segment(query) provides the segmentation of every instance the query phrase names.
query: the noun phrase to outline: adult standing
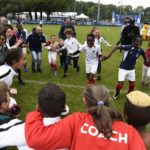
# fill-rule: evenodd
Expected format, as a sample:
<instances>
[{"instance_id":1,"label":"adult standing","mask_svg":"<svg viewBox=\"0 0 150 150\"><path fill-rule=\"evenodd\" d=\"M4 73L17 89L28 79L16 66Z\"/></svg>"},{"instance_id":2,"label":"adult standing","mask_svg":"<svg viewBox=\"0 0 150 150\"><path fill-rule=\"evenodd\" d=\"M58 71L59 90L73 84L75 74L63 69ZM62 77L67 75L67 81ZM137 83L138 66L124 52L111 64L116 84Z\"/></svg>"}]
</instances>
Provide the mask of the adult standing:
<instances>
[{"instance_id":1,"label":"adult standing","mask_svg":"<svg viewBox=\"0 0 150 150\"><path fill-rule=\"evenodd\" d=\"M0 22L0 28L3 28L1 27L7 23L7 19L5 17L1 17Z\"/></svg>"},{"instance_id":2,"label":"adult standing","mask_svg":"<svg viewBox=\"0 0 150 150\"><path fill-rule=\"evenodd\" d=\"M65 23L66 24L62 25L59 33L59 38L66 40L64 39L66 39L66 35L64 33L65 29L69 28L73 30L74 34L73 33L73 37L76 37L76 33L74 27L71 23L71 22L70 18L66 18Z\"/></svg>"},{"instance_id":3,"label":"adult standing","mask_svg":"<svg viewBox=\"0 0 150 150\"><path fill-rule=\"evenodd\" d=\"M29 43L29 47L32 55L32 62L31 69L32 67L32 72L35 73L35 61L37 61L37 71L41 73L42 72L41 69L41 63L42 49L42 45L40 44L45 43L46 43L46 38L44 34L43 35L41 27L37 26L39 27L36 27L35 31L34 31L30 34L29 35L26 40L25 43L25 44Z\"/></svg>"},{"instance_id":4,"label":"adult standing","mask_svg":"<svg viewBox=\"0 0 150 150\"><path fill-rule=\"evenodd\" d=\"M123 43L121 44L126 45L131 45L133 40L136 35L140 35L140 32L139 27L135 26L135 21L132 17L129 22L130 24L126 27L124 29L122 33Z\"/></svg>"}]
</instances>

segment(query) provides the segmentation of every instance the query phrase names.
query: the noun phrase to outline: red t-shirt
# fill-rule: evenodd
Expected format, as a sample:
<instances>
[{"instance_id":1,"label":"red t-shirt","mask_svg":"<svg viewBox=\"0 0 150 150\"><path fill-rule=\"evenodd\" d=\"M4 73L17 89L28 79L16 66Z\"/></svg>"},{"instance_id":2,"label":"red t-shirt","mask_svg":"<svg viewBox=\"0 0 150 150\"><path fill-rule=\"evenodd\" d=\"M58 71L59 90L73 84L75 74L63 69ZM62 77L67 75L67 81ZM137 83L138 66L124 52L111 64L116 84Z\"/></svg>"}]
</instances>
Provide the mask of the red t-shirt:
<instances>
[{"instance_id":1,"label":"red t-shirt","mask_svg":"<svg viewBox=\"0 0 150 150\"><path fill-rule=\"evenodd\" d=\"M44 126L43 124L43 120L40 112L35 111L28 114L26 119L25 128L25 135L27 144L32 148L36 149L37 150L48 150L57 149L63 147L67 147L71 150L146 150L144 143L137 131L131 126L124 123L120 121L115 121L113 125L113 131L114 135L109 139L105 139L103 135L97 131L97 130L94 125L91 115L87 113L75 113L52 125L48 126Z\"/></svg>"},{"instance_id":2,"label":"red t-shirt","mask_svg":"<svg viewBox=\"0 0 150 150\"><path fill-rule=\"evenodd\" d=\"M150 54L150 49L147 49L145 53L146 59L148 61L149 61L148 63L144 63L145 66L150 67Z\"/></svg>"}]
</instances>

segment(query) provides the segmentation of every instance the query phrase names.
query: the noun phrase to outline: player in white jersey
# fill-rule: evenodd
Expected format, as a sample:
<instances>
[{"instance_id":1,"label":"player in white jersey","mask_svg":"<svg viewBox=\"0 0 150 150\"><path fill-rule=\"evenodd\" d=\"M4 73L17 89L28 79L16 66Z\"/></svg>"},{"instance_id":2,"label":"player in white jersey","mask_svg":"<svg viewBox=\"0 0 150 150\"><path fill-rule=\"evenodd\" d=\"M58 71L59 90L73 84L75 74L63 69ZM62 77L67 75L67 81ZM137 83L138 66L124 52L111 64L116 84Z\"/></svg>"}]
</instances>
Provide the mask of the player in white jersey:
<instances>
[{"instance_id":1,"label":"player in white jersey","mask_svg":"<svg viewBox=\"0 0 150 150\"><path fill-rule=\"evenodd\" d=\"M88 34L87 37L87 42L85 42L85 44L77 51L72 54L68 54L73 56L83 51L84 50L86 54L86 71L88 82L88 84L92 84L95 83L96 79L94 78L94 74L96 73L98 65L99 59L100 58L102 54L101 50L100 45L98 45L94 44L94 39L95 39L94 35L90 34Z\"/></svg>"},{"instance_id":2,"label":"player in white jersey","mask_svg":"<svg viewBox=\"0 0 150 150\"><path fill-rule=\"evenodd\" d=\"M81 44L79 43L77 39L72 37L73 33L73 30L71 29L66 29L65 32L65 34L67 38L64 43L64 47L62 48L67 48L68 52L69 53L73 53L77 51L80 46L81 48ZM78 62L79 54L72 56L67 56L66 62L65 65L63 78L66 78L67 76L68 66L70 62L71 59L73 59L73 64L75 69L76 67L78 73L79 71L79 67Z\"/></svg>"},{"instance_id":3,"label":"player in white jersey","mask_svg":"<svg viewBox=\"0 0 150 150\"><path fill-rule=\"evenodd\" d=\"M111 45L105 40L104 39L100 34L99 29L95 28L95 29L92 33L95 37L95 42L94 43L101 46L101 42L102 43L108 47L112 48L112 45ZM98 74L97 79L100 80L101 78L100 73L101 75L101 62L99 58L98 69L97 68ZM101 50L102 52L102 49Z\"/></svg>"}]
</instances>

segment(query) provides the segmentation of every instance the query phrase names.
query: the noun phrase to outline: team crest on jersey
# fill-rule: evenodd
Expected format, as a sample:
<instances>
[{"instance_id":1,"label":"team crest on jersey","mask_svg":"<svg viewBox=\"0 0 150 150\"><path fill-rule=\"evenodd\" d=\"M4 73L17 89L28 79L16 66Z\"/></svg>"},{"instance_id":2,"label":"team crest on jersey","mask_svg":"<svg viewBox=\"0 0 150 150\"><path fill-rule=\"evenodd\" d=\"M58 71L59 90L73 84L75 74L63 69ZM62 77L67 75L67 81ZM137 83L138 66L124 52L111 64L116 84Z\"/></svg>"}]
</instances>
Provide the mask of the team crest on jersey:
<instances>
[{"instance_id":1,"label":"team crest on jersey","mask_svg":"<svg viewBox=\"0 0 150 150\"><path fill-rule=\"evenodd\" d=\"M74 44L74 42L71 43Z\"/></svg>"},{"instance_id":2,"label":"team crest on jersey","mask_svg":"<svg viewBox=\"0 0 150 150\"><path fill-rule=\"evenodd\" d=\"M95 53L95 50L91 51L94 53Z\"/></svg>"}]
</instances>

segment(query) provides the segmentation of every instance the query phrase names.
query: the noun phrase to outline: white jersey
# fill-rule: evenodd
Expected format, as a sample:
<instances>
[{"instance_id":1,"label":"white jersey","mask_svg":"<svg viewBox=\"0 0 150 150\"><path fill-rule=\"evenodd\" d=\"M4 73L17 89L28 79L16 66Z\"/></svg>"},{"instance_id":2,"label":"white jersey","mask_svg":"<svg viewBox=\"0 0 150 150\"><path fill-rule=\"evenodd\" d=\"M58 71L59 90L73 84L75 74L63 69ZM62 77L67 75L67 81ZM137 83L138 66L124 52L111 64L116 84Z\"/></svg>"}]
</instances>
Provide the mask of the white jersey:
<instances>
[{"instance_id":1,"label":"white jersey","mask_svg":"<svg viewBox=\"0 0 150 150\"><path fill-rule=\"evenodd\" d=\"M80 47L82 46L78 41L76 38L72 38L72 36L70 39L66 39L64 43L64 45L63 49L64 47L67 48L68 52L68 53L72 53L76 52L79 48ZM80 55L78 54L73 56L71 57L77 57Z\"/></svg>"},{"instance_id":2,"label":"white jersey","mask_svg":"<svg viewBox=\"0 0 150 150\"><path fill-rule=\"evenodd\" d=\"M150 27L149 27L147 32L147 36L150 36Z\"/></svg>"},{"instance_id":3,"label":"white jersey","mask_svg":"<svg viewBox=\"0 0 150 150\"><path fill-rule=\"evenodd\" d=\"M9 88L12 84L13 80L13 78L14 76L18 74L11 68L11 66L6 65L8 64L3 64L5 65L0 66L0 82L2 82L6 83Z\"/></svg>"},{"instance_id":4,"label":"white jersey","mask_svg":"<svg viewBox=\"0 0 150 150\"><path fill-rule=\"evenodd\" d=\"M98 56L102 54L101 50L100 45L98 45L94 44L94 46L90 48L90 47L87 46L87 43L86 43L78 50L81 51L85 51L86 55L86 64L98 64L98 61L99 57Z\"/></svg>"},{"instance_id":5,"label":"white jersey","mask_svg":"<svg viewBox=\"0 0 150 150\"><path fill-rule=\"evenodd\" d=\"M16 147L20 150L33 150L27 146L25 138L25 123L22 121L18 119L13 119L9 120L6 124L6 122L2 124L0 124L0 148L10 146L18 146ZM61 120L61 118L60 117L57 117L53 118L43 118L43 122L45 126L51 125ZM67 149L58 149L61 150L69 150Z\"/></svg>"}]
</instances>

